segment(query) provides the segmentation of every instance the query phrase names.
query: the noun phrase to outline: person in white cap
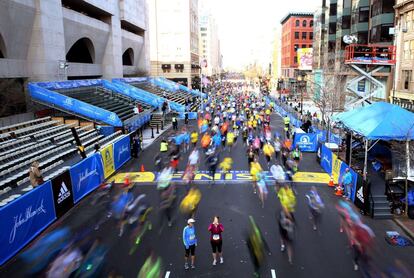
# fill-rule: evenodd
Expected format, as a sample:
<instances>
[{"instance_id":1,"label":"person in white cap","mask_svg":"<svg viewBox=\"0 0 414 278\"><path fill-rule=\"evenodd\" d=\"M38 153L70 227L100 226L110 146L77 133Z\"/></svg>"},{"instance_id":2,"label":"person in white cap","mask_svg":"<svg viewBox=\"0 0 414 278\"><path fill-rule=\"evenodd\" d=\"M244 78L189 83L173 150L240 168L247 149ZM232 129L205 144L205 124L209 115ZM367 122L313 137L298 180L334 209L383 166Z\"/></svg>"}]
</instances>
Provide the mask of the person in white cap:
<instances>
[{"instance_id":1,"label":"person in white cap","mask_svg":"<svg viewBox=\"0 0 414 278\"><path fill-rule=\"evenodd\" d=\"M183 229L183 241L185 248L185 269L187 270L189 269L188 260L188 259L191 253L191 268L195 270L195 263L194 265L195 259L195 249L197 245L197 240L195 232L195 228L193 224L196 221L192 218L191 218L187 220L188 225Z\"/></svg>"}]
</instances>

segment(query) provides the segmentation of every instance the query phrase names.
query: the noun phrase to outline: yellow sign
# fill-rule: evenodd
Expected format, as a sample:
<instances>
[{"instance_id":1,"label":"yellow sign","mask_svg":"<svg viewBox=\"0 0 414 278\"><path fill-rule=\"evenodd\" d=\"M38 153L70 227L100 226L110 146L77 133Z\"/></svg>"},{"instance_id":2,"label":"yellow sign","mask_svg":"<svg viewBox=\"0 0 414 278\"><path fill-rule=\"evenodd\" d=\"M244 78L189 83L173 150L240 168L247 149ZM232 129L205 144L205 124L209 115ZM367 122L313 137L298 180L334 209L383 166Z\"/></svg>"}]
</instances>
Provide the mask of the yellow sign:
<instances>
[{"instance_id":1,"label":"yellow sign","mask_svg":"<svg viewBox=\"0 0 414 278\"><path fill-rule=\"evenodd\" d=\"M132 183L147 183L156 182L156 173L152 172L131 172L127 173L119 173L114 176L110 181L110 182L114 181L116 183L123 183L126 175L129 175L129 181ZM299 172L294 175L293 180L294 182L309 183L328 183L330 178L328 174L324 173L308 172ZM247 172L244 173L240 172L230 172L228 173L215 173L214 180L218 182L252 182L252 176ZM206 182L213 181L213 176L207 173L197 172L194 178L194 182L201 181ZM182 182L182 172L179 172L172 175L171 182ZM271 176L268 176L269 180L272 180Z\"/></svg>"},{"instance_id":2,"label":"yellow sign","mask_svg":"<svg viewBox=\"0 0 414 278\"><path fill-rule=\"evenodd\" d=\"M104 148L100 151L103 163L104 175L105 180L107 178L115 172L114 160L113 151L113 145L111 144Z\"/></svg>"},{"instance_id":3,"label":"yellow sign","mask_svg":"<svg viewBox=\"0 0 414 278\"><path fill-rule=\"evenodd\" d=\"M293 180L294 182L309 183L328 183L330 178L328 174L324 173L310 172L298 172L293 176Z\"/></svg>"},{"instance_id":4,"label":"yellow sign","mask_svg":"<svg viewBox=\"0 0 414 278\"><path fill-rule=\"evenodd\" d=\"M339 177L340 175L340 171L342 162L333 152L332 154L332 173L333 179L335 184L338 184Z\"/></svg>"},{"instance_id":5,"label":"yellow sign","mask_svg":"<svg viewBox=\"0 0 414 278\"><path fill-rule=\"evenodd\" d=\"M114 181L116 183L123 183L126 175L129 175L129 179L131 183L137 183L154 182L156 179L155 173L151 172L130 172L128 173L119 173L114 176L110 181L110 182Z\"/></svg>"}]
</instances>

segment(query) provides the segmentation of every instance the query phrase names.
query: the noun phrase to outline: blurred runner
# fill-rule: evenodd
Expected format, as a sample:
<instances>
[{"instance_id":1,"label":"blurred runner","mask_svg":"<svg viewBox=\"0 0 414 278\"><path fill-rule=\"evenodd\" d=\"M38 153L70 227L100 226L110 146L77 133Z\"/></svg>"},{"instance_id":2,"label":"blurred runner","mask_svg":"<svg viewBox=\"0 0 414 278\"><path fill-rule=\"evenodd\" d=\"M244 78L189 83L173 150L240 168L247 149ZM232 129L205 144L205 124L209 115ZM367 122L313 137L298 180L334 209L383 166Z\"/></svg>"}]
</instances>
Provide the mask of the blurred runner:
<instances>
[{"instance_id":1,"label":"blurred runner","mask_svg":"<svg viewBox=\"0 0 414 278\"><path fill-rule=\"evenodd\" d=\"M307 201L308 199L308 204L311 215L311 219L313 224L313 230L317 231L317 226L320 221L322 210L324 206L323 202L317 191L315 186L312 186L310 191L306 195Z\"/></svg>"},{"instance_id":2,"label":"blurred runner","mask_svg":"<svg viewBox=\"0 0 414 278\"><path fill-rule=\"evenodd\" d=\"M140 270L138 274L137 278L161 278L162 276L162 272L161 265L162 267L161 258L150 255L146 260Z\"/></svg>"},{"instance_id":3,"label":"blurred runner","mask_svg":"<svg viewBox=\"0 0 414 278\"><path fill-rule=\"evenodd\" d=\"M294 233L295 221L293 216L287 209L283 208L280 212L279 219L278 218L279 226L279 231L281 239L281 252L283 252L287 249L289 263L292 264L293 252L293 248L292 244L294 237Z\"/></svg>"}]
</instances>

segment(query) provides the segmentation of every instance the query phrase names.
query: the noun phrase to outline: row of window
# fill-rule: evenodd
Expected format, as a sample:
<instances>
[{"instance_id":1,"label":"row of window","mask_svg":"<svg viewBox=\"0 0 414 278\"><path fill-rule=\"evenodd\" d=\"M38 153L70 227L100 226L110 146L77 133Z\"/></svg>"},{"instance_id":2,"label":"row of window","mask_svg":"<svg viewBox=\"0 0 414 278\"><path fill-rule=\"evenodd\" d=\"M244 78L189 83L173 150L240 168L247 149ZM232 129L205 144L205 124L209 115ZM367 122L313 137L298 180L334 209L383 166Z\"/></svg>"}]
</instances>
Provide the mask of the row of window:
<instances>
[{"instance_id":1,"label":"row of window","mask_svg":"<svg viewBox=\"0 0 414 278\"><path fill-rule=\"evenodd\" d=\"M303 39L308 39L312 40L313 38L313 32L309 32L309 36L307 32L302 32L301 37ZM294 38L297 39L301 38L300 37L300 32L295 32L294 34Z\"/></svg>"},{"instance_id":2,"label":"row of window","mask_svg":"<svg viewBox=\"0 0 414 278\"><path fill-rule=\"evenodd\" d=\"M313 47L312 44L306 45L307 44L303 44L302 43L301 48L312 48ZM299 50L299 44L295 44L294 46L294 50L296 53L298 48Z\"/></svg>"},{"instance_id":3,"label":"row of window","mask_svg":"<svg viewBox=\"0 0 414 278\"><path fill-rule=\"evenodd\" d=\"M414 40L410 40L412 41L405 41L404 44L404 48L403 52L404 60L413 60L414 58Z\"/></svg>"},{"instance_id":4,"label":"row of window","mask_svg":"<svg viewBox=\"0 0 414 278\"><path fill-rule=\"evenodd\" d=\"M308 21L306 20L302 20L302 27L307 27L308 25ZM300 20L296 20L295 22L295 26L298 27L300 27L301 23L300 25ZM313 19L312 21L311 19L309 22L309 27L313 27L314 23Z\"/></svg>"}]
</instances>

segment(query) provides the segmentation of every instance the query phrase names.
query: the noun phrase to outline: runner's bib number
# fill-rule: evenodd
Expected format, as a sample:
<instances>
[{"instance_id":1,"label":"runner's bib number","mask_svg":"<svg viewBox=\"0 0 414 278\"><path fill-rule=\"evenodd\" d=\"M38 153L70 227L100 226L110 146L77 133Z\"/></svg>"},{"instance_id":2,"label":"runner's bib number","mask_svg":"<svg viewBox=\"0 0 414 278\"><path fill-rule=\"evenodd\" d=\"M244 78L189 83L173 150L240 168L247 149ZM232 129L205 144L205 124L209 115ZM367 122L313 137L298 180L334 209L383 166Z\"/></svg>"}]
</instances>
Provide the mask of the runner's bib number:
<instances>
[{"instance_id":1,"label":"runner's bib number","mask_svg":"<svg viewBox=\"0 0 414 278\"><path fill-rule=\"evenodd\" d=\"M213 240L219 240L220 238L219 234L214 234L213 236Z\"/></svg>"}]
</instances>

